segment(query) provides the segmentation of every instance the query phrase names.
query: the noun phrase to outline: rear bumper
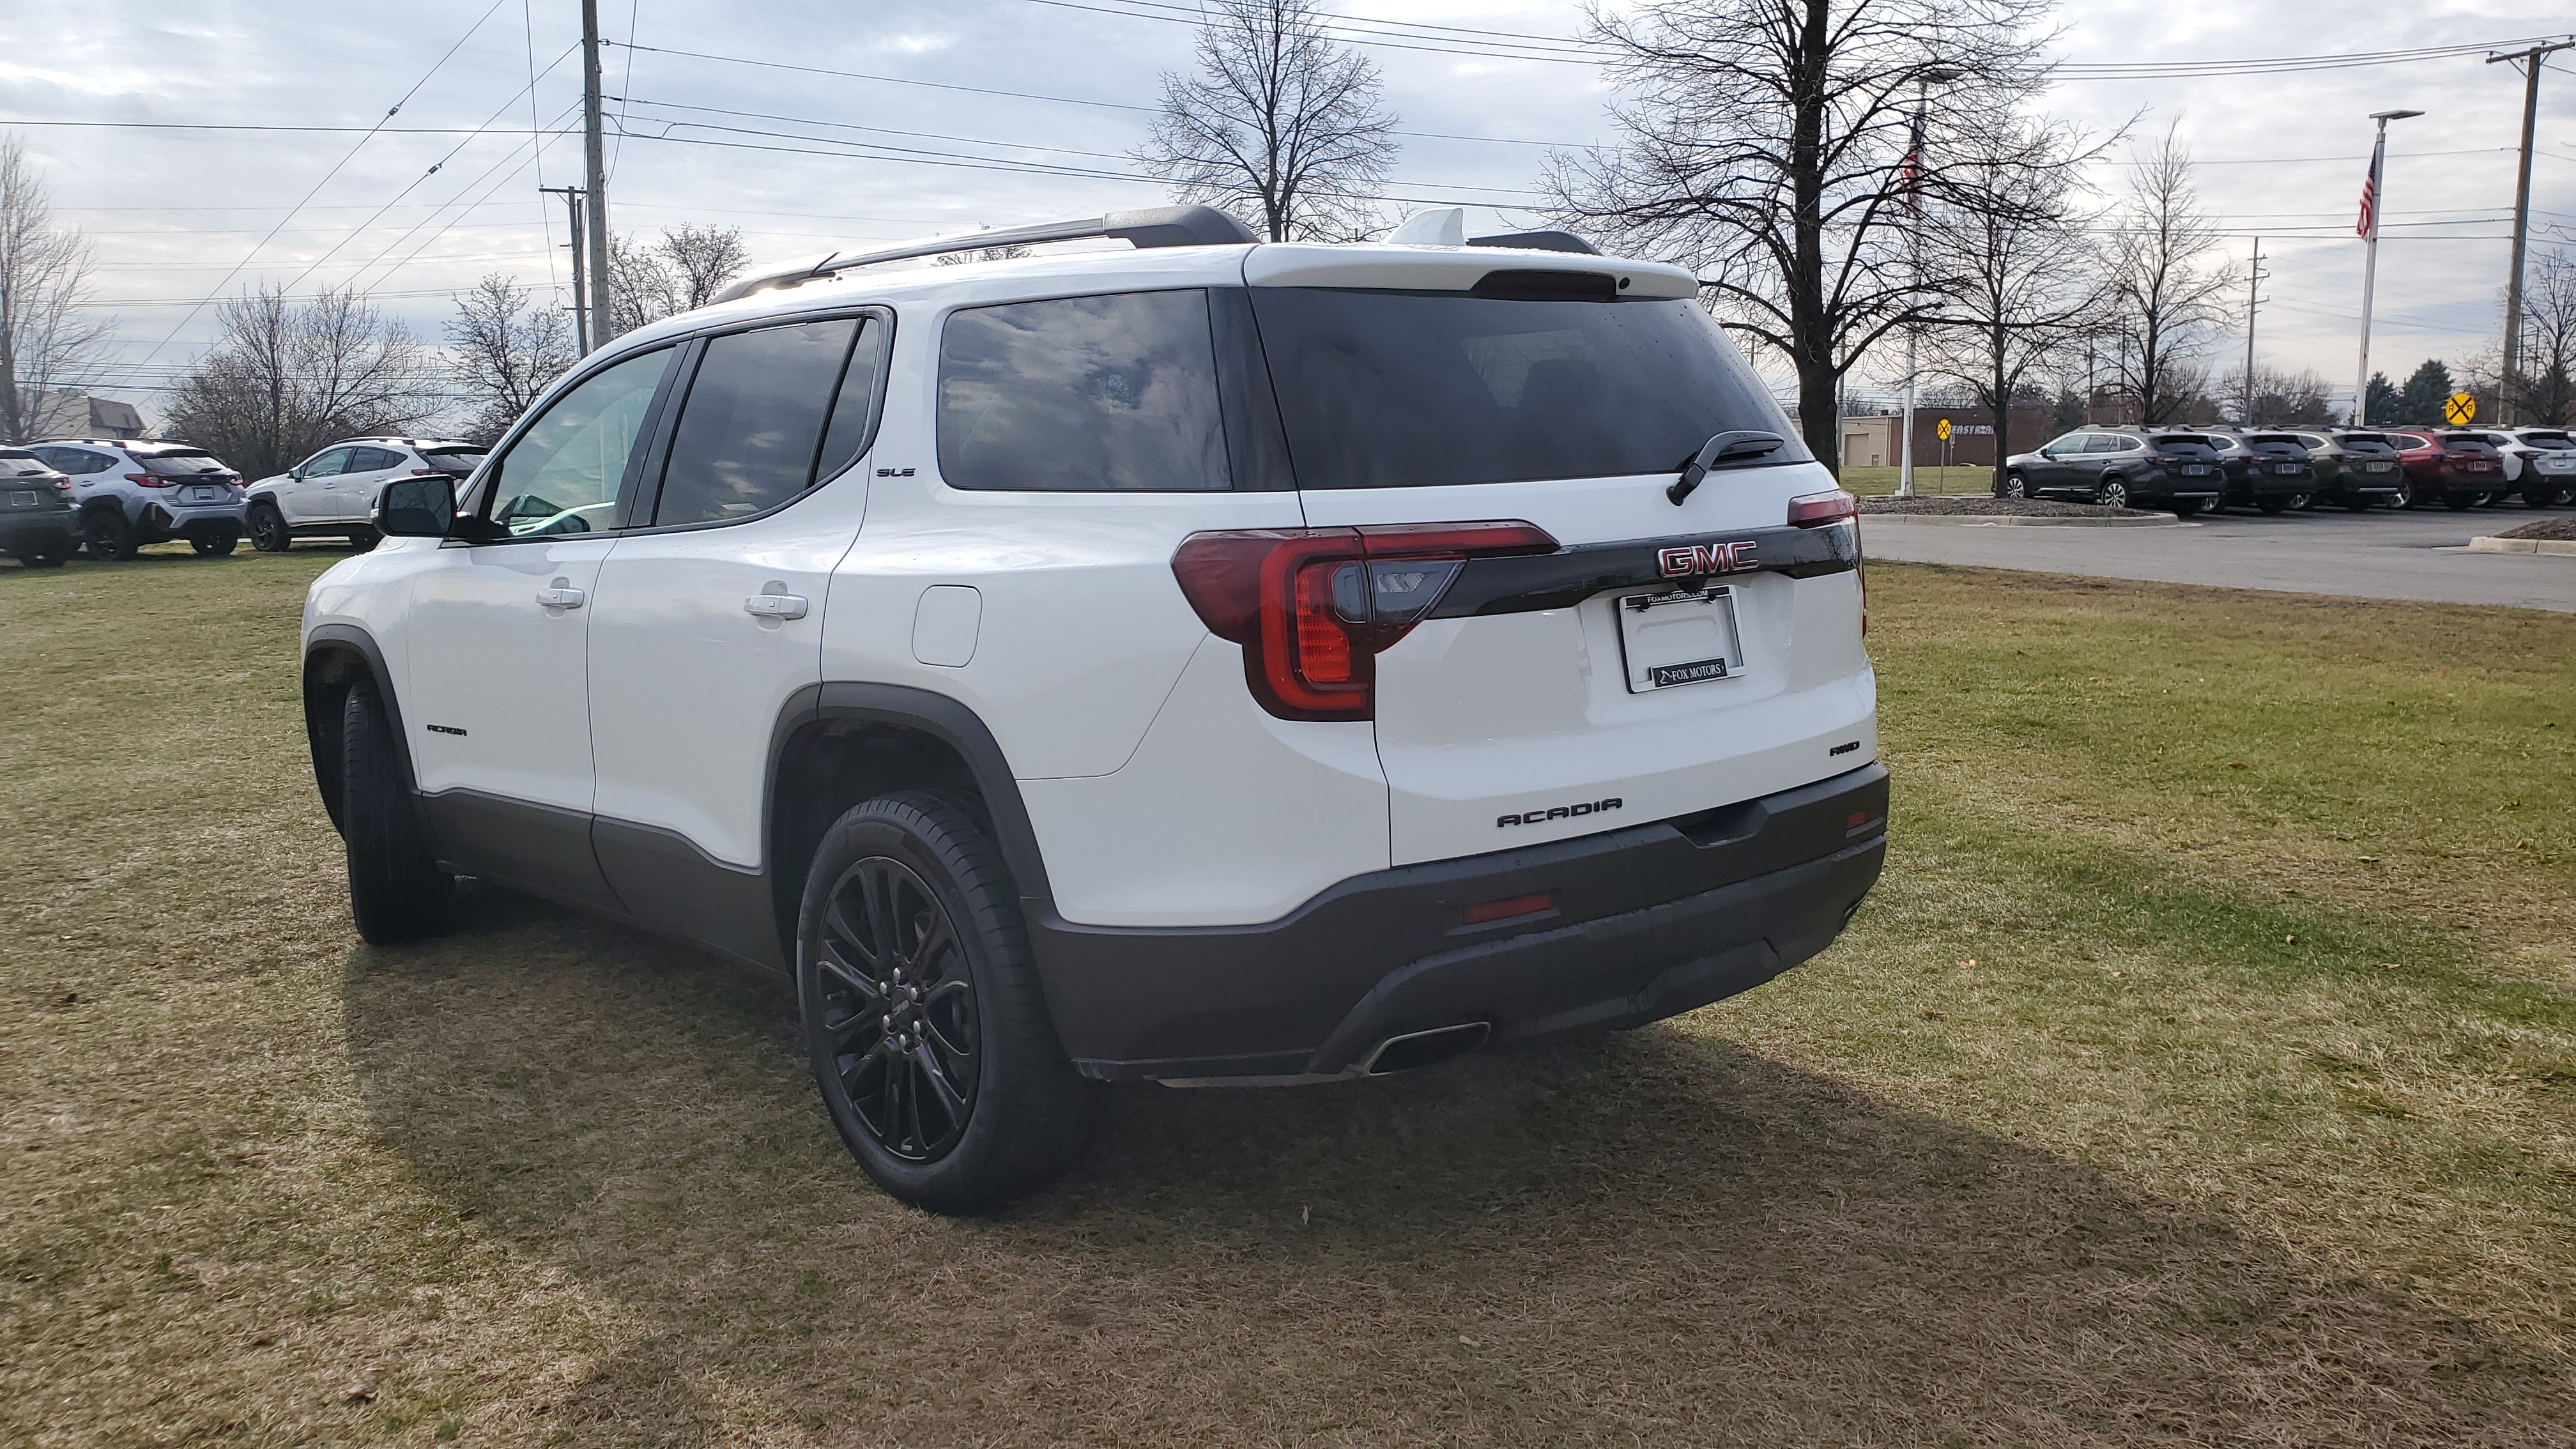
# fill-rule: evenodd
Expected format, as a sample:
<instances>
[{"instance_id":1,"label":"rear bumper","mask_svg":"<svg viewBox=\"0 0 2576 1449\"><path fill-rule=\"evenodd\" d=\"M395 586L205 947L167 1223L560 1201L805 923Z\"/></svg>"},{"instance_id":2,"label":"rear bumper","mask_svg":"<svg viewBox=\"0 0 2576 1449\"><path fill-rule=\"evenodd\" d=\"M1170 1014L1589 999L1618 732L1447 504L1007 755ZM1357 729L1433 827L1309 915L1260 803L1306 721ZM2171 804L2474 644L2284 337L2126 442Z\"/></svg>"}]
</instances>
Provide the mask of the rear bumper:
<instances>
[{"instance_id":1,"label":"rear bumper","mask_svg":"<svg viewBox=\"0 0 2576 1449\"><path fill-rule=\"evenodd\" d=\"M1276 923L1200 929L1115 929L1034 920L1032 937L1063 1045L1085 1075L1112 1080L1314 1079L1356 1073L1389 1037L1483 1022L1493 1045L1539 1042L1644 1024L1752 988L1828 946L1877 879L1884 859L1888 773L1875 763L1801 788L1684 818L1558 843L1371 873L1337 885ZM1478 927L1463 923L1467 906L1544 894L1553 900L1543 912Z\"/></svg>"},{"instance_id":2,"label":"rear bumper","mask_svg":"<svg viewBox=\"0 0 2576 1449\"><path fill-rule=\"evenodd\" d=\"M78 537L79 525L75 512L67 508L0 513L0 551L40 544L53 539Z\"/></svg>"}]
</instances>

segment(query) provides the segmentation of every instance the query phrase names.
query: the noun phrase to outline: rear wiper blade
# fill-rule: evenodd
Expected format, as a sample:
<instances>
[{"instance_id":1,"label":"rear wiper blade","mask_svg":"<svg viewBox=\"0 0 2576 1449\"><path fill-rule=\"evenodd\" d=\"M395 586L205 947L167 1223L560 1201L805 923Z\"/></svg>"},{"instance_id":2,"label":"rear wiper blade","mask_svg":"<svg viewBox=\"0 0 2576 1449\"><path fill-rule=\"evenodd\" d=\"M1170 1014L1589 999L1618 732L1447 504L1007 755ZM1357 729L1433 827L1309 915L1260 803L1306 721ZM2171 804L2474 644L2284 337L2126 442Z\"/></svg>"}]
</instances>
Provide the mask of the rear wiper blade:
<instances>
[{"instance_id":1,"label":"rear wiper blade","mask_svg":"<svg viewBox=\"0 0 2576 1449\"><path fill-rule=\"evenodd\" d=\"M1730 462L1747 460L1774 452L1786 445L1786 440L1778 434L1754 430L1721 431L1711 436L1682 472L1681 478L1667 489L1667 498L1677 506L1682 504L1713 468Z\"/></svg>"}]
</instances>

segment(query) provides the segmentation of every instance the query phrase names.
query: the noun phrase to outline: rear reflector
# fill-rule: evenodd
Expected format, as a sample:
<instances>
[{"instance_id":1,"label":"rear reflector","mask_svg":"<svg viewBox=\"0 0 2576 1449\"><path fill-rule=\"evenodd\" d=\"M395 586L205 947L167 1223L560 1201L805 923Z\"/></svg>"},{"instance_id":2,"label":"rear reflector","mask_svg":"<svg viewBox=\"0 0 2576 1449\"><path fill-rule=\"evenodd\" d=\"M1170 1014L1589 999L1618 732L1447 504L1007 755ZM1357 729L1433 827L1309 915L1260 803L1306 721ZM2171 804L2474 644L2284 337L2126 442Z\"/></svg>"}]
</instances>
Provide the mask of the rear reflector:
<instances>
[{"instance_id":1,"label":"rear reflector","mask_svg":"<svg viewBox=\"0 0 2576 1449\"><path fill-rule=\"evenodd\" d=\"M1185 538L1171 561L1177 583L1210 631L1243 647L1248 688L1265 710L1282 719L1363 720L1373 717L1374 655L1398 642L1430 610L1469 557L1553 553L1558 542L1543 530L1519 520L1443 524L1205 532Z\"/></svg>"},{"instance_id":2,"label":"rear reflector","mask_svg":"<svg viewBox=\"0 0 2576 1449\"><path fill-rule=\"evenodd\" d=\"M1468 907L1462 914L1463 923L1470 926L1542 914L1554 907L1554 897L1552 891L1494 901Z\"/></svg>"}]
</instances>

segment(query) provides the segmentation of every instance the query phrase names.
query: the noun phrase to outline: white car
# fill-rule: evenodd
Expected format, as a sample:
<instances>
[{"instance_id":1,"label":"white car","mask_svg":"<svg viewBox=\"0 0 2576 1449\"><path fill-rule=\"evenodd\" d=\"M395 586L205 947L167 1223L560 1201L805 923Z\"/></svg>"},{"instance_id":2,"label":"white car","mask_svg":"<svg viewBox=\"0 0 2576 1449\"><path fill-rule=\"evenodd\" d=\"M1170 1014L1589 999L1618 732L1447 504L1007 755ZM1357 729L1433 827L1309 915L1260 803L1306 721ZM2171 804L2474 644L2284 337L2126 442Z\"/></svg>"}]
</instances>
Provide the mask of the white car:
<instances>
[{"instance_id":1,"label":"white car","mask_svg":"<svg viewBox=\"0 0 2576 1449\"><path fill-rule=\"evenodd\" d=\"M318 783L346 844L353 915L372 942L436 930L456 875L477 876L681 937L792 977L823 1102L860 1165L901 1199L958 1210L1036 1185L1073 1158L1104 1082L1297 1083L1402 1070L1469 1050L1639 1025L1751 988L1830 944L1881 872L1886 814L1855 512L1697 301L1690 271L1600 256L1558 233L1461 241L1455 213L1407 224L1404 244L1260 244L1224 214L1190 206L842 255L763 276L716 304L620 337L550 389L459 493L442 478L397 479L378 513L386 543L320 577L304 612L305 701ZM880 265L941 252L1107 235L1135 248L906 269Z\"/></svg>"},{"instance_id":2,"label":"white car","mask_svg":"<svg viewBox=\"0 0 2576 1449\"><path fill-rule=\"evenodd\" d=\"M373 524L376 502L385 485L397 478L441 475L460 479L470 474L488 452L482 445L466 442L387 437L348 439L325 447L284 473L260 480L247 491L247 525L255 550L283 553L295 538L339 537L361 548L372 547L378 536Z\"/></svg>"},{"instance_id":3,"label":"white car","mask_svg":"<svg viewBox=\"0 0 2576 1449\"><path fill-rule=\"evenodd\" d=\"M2505 476L2531 508L2549 507L2566 500L2576 489L2576 444L2567 429L2556 427L2522 427L2513 429L2480 431L2473 434L2492 443L2504 458Z\"/></svg>"}]
</instances>

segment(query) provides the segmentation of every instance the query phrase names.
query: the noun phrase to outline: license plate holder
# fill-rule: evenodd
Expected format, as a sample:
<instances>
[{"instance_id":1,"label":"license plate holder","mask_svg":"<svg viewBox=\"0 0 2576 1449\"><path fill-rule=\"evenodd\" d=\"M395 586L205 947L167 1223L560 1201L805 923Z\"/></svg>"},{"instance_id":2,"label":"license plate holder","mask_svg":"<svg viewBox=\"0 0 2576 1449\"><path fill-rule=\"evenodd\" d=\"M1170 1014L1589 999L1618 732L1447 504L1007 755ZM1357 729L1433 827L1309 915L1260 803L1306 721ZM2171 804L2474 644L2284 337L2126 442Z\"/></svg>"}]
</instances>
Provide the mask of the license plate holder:
<instances>
[{"instance_id":1,"label":"license plate holder","mask_svg":"<svg viewBox=\"0 0 2576 1449\"><path fill-rule=\"evenodd\" d=\"M1694 591L1682 589L1625 595L1615 599L1627 688L1630 693L1652 693L1671 688L1743 677L1746 671L1734 586L1716 585Z\"/></svg>"},{"instance_id":2,"label":"license plate holder","mask_svg":"<svg viewBox=\"0 0 2576 1449\"><path fill-rule=\"evenodd\" d=\"M192 486L187 489L188 500L192 502L210 503L223 501L223 490L217 488L201 486Z\"/></svg>"}]
</instances>

